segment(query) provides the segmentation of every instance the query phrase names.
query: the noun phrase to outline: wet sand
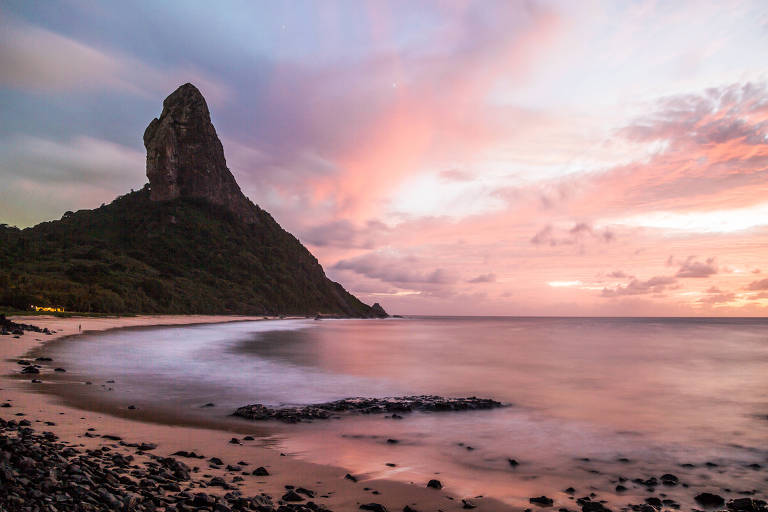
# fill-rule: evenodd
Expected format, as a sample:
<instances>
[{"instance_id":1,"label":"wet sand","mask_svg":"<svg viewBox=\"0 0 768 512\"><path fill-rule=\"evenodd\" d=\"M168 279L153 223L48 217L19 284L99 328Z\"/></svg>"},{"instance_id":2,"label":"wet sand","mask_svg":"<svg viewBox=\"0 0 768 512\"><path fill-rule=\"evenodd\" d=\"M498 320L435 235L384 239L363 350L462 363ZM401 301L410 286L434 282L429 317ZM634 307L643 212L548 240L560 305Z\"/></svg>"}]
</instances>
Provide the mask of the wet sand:
<instances>
[{"instance_id":1,"label":"wet sand","mask_svg":"<svg viewBox=\"0 0 768 512\"><path fill-rule=\"evenodd\" d=\"M314 501L335 511L358 510L361 503L382 503L390 510L402 510L406 504L416 510L463 510L462 498L470 498L479 511L515 510L509 506L493 499L452 495L450 487L439 490L426 487L427 482L413 482L409 484L379 479L369 480L365 474L355 475L357 483L345 477L348 471L342 468L302 461L264 446L264 442L243 440L243 432L248 430L258 435L258 427L245 427L233 433L218 429L173 425L172 418L163 418L162 422L133 420L128 412L121 416L85 410L62 403L52 395L35 392L31 379L46 380L46 372L19 378L18 358L43 354L46 344L61 337L78 335L78 326L82 325L83 333L128 327L193 324L259 320L264 317L178 316L147 316L116 318L63 318L35 316L10 318L15 322L31 324L56 332L50 335L27 331L17 339L12 336L0 336L0 402L11 405L0 409L0 418L7 420L29 419L33 429L53 432L63 441L91 449L103 446L112 447L112 452L131 454L136 458L134 464L148 462L150 456L99 436L107 435L120 437L126 443L152 443L157 445L150 453L166 457L178 451L192 451L205 456L206 460L180 459L192 466L194 462L201 467L200 473L193 475L193 480L207 480L218 475L231 483L234 473L225 470L226 465L246 461L252 469L263 465L271 474L265 477L248 476L233 485L245 496L267 493L277 502L289 485L314 490L317 496ZM206 459L218 456L224 463L221 469L209 468ZM207 487L204 491L210 494L225 494L223 489ZM100 437L85 436L90 428L95 429L89 433ZM240 444L230 443L236 435Z\"/></svg>"}]
</instances>

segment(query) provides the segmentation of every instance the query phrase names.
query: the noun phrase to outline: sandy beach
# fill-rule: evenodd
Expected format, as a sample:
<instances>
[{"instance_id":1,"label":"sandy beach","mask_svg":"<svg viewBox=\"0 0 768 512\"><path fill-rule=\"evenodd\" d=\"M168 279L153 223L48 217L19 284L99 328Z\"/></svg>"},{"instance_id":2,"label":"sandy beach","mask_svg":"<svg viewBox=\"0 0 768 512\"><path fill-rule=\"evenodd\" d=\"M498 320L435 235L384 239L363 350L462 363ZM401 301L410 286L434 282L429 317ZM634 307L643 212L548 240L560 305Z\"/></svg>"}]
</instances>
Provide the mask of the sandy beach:
<instances>
[{"instance_id":1,"label":"sandy beach","mask_svg":"<svg viewBox=\"0 0 768 512\"><path fill-rule=\"evenodd\" d=\"M19 373L22 368L17 361L33 350L35 355L45 354L45 344L62 337L128 327L192 324L258 320L264 317L184 316L145 316L104 318L31 316L10 318L15 322L35 325L55 332L50 335L27 331L20 337L4 336L0 337L0 372L3 376L0 392L0 401L11 405L0 410L0 418L7 421L25 419L31 422L31 429L54 432L60 440L73 446L88 449L106 446L114 453L130 454L135 457L133 465L150 462L150 454L166 457L179 451L192 451L204 455L205 459L179 459L191 466L200 466L198 471L193 470L190 492L199 492L203 486L207 494L224 494L225 490L204 484L215 477L221 477L245 496L267 494L277 503L286 492L286 486L300 487L314 491L316 503L335 511L358 510L361 504L380 503L390 510L402 510L406 505L415 510L457 510L465 508L461 498L468 499L481 511L510 510L508 506L494 500L478 497L452 496L449 488L439 490L426 487L427 482L402 483L379 479L367 479L365 475L354 475L358 482L344 477L349 472L345 468L309 463L258 445L255 441L243 440L243 434L211 429L183 427L139 421L130 418L86 411L64 405L51 395L34 392L32 377L45 381L47 370L20 380ZM151 443L158 446L144 453L110 439L103 439L102 435L117 436L126 444ZM233 482L233 478L261 466L266 467L270 476L241 476L242 480ZM207 460L216 456L224 462L220 468L210 468ZM241 462L248 462L239 472L225 470L227 465L237 465ZM233 437L238 438L239 444L232 444ZM97 437L86 437L89 428L90 432Z\"/></svg>"}]
</instances>

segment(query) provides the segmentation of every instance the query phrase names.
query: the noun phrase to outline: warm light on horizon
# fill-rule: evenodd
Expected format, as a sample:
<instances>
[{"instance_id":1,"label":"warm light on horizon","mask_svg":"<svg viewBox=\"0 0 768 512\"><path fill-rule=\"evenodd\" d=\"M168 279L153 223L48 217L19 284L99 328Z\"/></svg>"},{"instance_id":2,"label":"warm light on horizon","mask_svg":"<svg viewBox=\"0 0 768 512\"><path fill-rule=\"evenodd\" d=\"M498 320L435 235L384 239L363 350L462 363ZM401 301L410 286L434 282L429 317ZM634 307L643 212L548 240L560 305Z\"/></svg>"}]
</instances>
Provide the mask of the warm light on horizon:
<instances>
[{"instance_id":1,"label":"warm light on horizon","mask_svg":"<svg viewBox=\"0 0 768 512\"><path fill-rule=\"evenodd\" d=\"M768 45L768 7L762 2L581 2L539 1L338 4L313 3L291 10L276 4L242 5L236 14L216 11L227 31L209 30L211 11L181 8L174 1L152 6L151 18L169 34L196 34L180 47L174 39L147 29L148 8L112 5L108 24L102 11L83 4L46 16L36 4L18 3L5 8L0 23L1 94L10 123L0 136L0 222L25 227L83 208L93 208L145 183L145 153L141 135L161 99L183 82L193 82L206 98L230 168L244 193L304 243L320 261L329 277L368 303L380 301L387 311L409 314L584 315L702 315L765 316L766 302L750 289L768 258L768 73L756 54ZM711 288L720 288L721 294L685 295Z\"/></svg>"}]
</instances>

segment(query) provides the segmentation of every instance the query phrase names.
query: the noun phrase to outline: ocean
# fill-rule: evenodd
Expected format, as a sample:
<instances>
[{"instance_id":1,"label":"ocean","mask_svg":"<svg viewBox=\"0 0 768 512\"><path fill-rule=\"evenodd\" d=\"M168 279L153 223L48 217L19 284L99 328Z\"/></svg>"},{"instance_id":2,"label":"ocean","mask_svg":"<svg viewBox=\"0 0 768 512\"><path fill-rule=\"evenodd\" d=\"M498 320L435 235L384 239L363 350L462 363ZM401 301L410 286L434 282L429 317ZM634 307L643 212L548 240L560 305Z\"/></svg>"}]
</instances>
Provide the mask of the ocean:
<instances>
[{"instance_id":1,"label":"ocean","mask_svg":"<svg viewBox=\"0 0 768 512\"><path fill-rule=\"evenodd\" d=\"M462 496L492 496L514 505L529 506L528 497L560 494L566 487L575 487L577 497L596 492L616 504L638 503L652 494L631 480L674 473L682 484L663 491L684 506L693 506L690 495L727 489L745 495L768 488L764 468L768 459L768 319L433 317L380 320L284 320L116 330L56 340L44 351L67 370L59 385L45 387L66 402L125 416L128 404L138 408L130 413L146 420L208 426L258 435L264 444L310 461L341 466L362 477L417 481L437 477ZM230 416L234 409L245 404L288 405L309 404L356 396L379 397L419 394L494 398L509 406L489 411L407 414L401 421L373 415L292 425L250 422Z\"/></svg>"}]
</instances>

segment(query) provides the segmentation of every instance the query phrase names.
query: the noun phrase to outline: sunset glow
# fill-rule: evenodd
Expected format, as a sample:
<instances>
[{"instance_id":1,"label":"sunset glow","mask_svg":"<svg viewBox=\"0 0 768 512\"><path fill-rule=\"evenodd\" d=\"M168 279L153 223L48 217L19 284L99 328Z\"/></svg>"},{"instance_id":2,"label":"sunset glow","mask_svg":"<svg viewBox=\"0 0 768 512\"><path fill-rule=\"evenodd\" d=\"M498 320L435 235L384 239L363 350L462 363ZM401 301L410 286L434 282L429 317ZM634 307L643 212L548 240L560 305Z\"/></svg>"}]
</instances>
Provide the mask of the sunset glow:
<instances>
[{"instance_id":1,"label":"sunset glow","mask_svg":"<svg viewBox=\"0 0 768 512\"><path fill-rule=\"evenodd\" d=\"M66 211L95 207L145 183L145 151L139 134L157 113L157 100L185 81L194 82L206 97L230 167L246 195L271 214L315 254L329 276L366 302L379 302L391 313L455 315L691 315L764 316L768 311L768 119L768 80L764 56L768 43L768 4L761 1L703 2L580 2L546 0L513 2L316 2L243 4L238 16L223 11L217 16L170 2L117 5L108 10L77 0L58 10L34 3L11 2L0 9L0 97L4 114L0 139L0 221L24 227L62 216ZM179 33L196 36L180 45Z\"/></svg>"}]
</instances>

